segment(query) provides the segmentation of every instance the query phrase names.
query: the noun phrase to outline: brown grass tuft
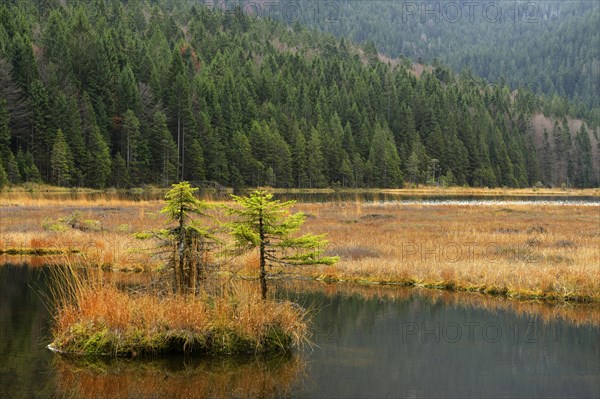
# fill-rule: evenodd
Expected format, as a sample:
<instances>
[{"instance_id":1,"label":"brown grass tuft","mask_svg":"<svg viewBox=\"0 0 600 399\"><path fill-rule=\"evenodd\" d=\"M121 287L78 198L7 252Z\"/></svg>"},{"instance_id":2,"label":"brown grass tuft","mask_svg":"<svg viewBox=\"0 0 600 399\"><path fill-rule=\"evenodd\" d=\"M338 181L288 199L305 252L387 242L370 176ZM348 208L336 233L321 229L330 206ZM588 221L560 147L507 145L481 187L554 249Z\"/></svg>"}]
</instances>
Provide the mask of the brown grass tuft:
<instances>
[{"instance_id":1,"label":"brown grass tuft","mask_svg":"<svg viewBox=\"0 0 600 399\"><path fill-rule=\"evenodd\" d=\"M58 309L55 319L52 348L62 352L84 355L130 355L196 351L216 354L278 352L302 345L307 342L308 327L305 321L305 312L290 303L270 300L262 300L257 290L250 290L246 286L229 288L221 295L202 294L198 296L167 294L145 290L139 291L125 291L103 278L103 273L91 274L84 270L76 270L69 266L55 269L53 295Z\"/></svg>"}]
</instances>

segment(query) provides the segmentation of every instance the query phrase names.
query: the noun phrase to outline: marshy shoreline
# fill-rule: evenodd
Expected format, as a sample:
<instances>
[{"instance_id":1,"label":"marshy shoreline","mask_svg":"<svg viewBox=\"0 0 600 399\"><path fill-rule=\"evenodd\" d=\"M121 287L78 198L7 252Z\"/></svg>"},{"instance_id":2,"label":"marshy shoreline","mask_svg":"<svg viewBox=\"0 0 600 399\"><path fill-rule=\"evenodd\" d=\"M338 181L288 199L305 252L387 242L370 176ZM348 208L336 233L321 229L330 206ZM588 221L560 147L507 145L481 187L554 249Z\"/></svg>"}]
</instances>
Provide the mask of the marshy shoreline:
<instances>
[{"instance_id":1,"label":"marshy shoreline","mask_svg":"<svg viewBox=\"0 0 600 399\"><path fill-rule=\"evenodd\" d=\"M470 291L519 299L600 303L600 204L596 203L488 203L483 206L467 203L401 202L365 202L358 200L315 203L297 203L292 209L307 214L305 230L317 234L326 233L330 242L327 253L341 257L336 266L310 266L271 270L271 276L314 279L329 282L414 286L455 291ZM90 197L85 194L75 199L51 199L20 192L18 197L0 194L0 254L19 255L50 255L67 257L70 263L100 268L142 272L160 269L165 261L152 253L153 244L135 239L134 233L162 226L163 218L157 213L163 202L156 200L122 200L111 194ZM229 276L251 278L257 277L257 254L248 254L220 266L220 273ZM598 190L573 190L572 197L598 195ZM532 190L510 190L510 195L521 193L531 194ZM457 188L467 193L489 191ZM549 195L551 190L540 189L541 195ZM430 194L443 189L429 189Z\"/></svg>"},{"instance_id":2,"label":"marshy shoreline","mask_svg":"<svg viewBox=\"0 0 600 399\"><path fill-rule=\"evenodd\" d=\"M119 271L129 275L154 276L164 280L172 273L152 240L138 240L135 234L164 226L164 217L160 213L163 201L118 198L111 194L65 198L36 197L22 194L0 198L0 258L24 256L45 259L44 263L69 266L71 277L83 270L94 278L81 282L64 275L60 281L70 281L56 315L53 348L62 352L79 355L138 356L193 351L209 355L284 352L308 342L308 313L290 303L260 298L254 282L244 286L243 281L258 279L259 255L254 251L224 261L218 254L220 247L209 255L216 285L241 285L244 289L220 290L217 296L206 291L200 295L161 295L151 291L122 291L106 271ZM450 292L469 292L511 300L553 303L584 303L596 309L600 301L600 203L532 203L525 201L476 203L471 202L367 201L358 198L354 201L296 203L291 210L307 215L303 232L327 235L329 242L325 255L341 258L338 264L321 266L269 267L269 285L277 280L300 282L310 280L335 285L350 283L374 286L407 286ZM227 216L214 211L219 223L229 221ZM213 206L224 203L212 200Z\"/></svg>"}]
</instances>

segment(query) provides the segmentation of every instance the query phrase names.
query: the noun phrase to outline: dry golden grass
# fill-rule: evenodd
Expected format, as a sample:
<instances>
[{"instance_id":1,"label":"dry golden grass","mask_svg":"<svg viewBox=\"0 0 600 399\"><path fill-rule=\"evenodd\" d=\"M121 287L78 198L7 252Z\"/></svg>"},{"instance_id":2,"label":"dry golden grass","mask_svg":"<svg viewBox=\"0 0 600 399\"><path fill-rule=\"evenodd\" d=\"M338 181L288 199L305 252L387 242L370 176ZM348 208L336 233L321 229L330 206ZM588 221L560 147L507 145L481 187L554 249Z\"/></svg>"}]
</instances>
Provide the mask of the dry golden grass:
<instances>
[{"instance_id":1,"label":"dry golden grass","mask_svg":"<svg viewBox=\"0 0 600 399\"><path fill-rule=\"evenodd\" d=\"M136 240L132 233L160 226L163 221L156 213L162 205L158 202L124 202L114 206L106 206L103 202L91 203L72 202L67 201L59 206L51 200L35 205L6 206L0 207L0 253L5 252L16 254L30 254L43 250L53 250L64 253L77 252L76 256L71 259L83 264L128 270L149 270L161 265L161 260L153 256L154 243ZM81 222L74 227L69 224L69 220L75 213Z\"/></svg>"},{"instance_id":2,"label":"dry golden grass","mask_svg":"<svg viewBox=\"0 0 600 399\"><path fill-rule=\"evenodd\" d=\"M290 303L270 300L262 300L257 290L233 286L218 295L201 294L197 296L172 294L159 290L144 289L135 291L119 289L114 283L87 271L75 270L71 267L58 267L54 269L54 278L51 283L52 295L57 310L53 331L54 340L50 347L60 352L82 355L131 355L197 351L201 353L258 353L276 351L286 351L293 347L302 346L307 339L308 327L305 321L305 311Z\"/></svg>"},{"instance_id":3,"label":"dry golden grass","mask_svg":"<svg viewBox=\"0 0 600 399\"><path fill-rule=\"evenodd\" d=\"M335 268L298 270L302 275L307 273L326 279L389 283L401 283L436 288L476 291L525 298L534 298L600 301L600 206L520 205L461 206L457 205L438 206L394 203L370 204L345 202L336 204L299 204L295 208L313 216L307 219L306 230L318 233L327 233L331 243L330 253L340 255L340 262Z\"/></svg>"},{"instance_id":4,"label":"dry golden grass","mask_svg":"<svg viewBox=\"0 0 600 399\"><path fill-rule=\"evenodd\" d=\"M589 189L573 189L551 188L487 188L465 187L418 187L416 188L397 189L385 190L380 191L385 194L410 195L420 194L425 195L466 195L483 196L487 195L496 196L600 196L600 189L595 188Z\"/></svg>"},{"instance_id":5,"label":"dry golden grass","mask_svg":"<svg viewBox=\"0 0 600 399\"><path fill-rule=\"evenodd\" d=\"M474 291L520 298L542 298L551 300L600 301L600 206L529 204L501 204L480 206L460 205L436 205L389 203L363 203L357 195L356 201L332 203L297 204L294 208L309 215L303 231L327 234L331 242L330 253L340 255L339 265L324 268L308 267L291 269L292 273L320 279L382 283L395 283L445 289ZM26 193L21 193L25 205L0 206L0 251L12 248L40 248L73 249L80 252L74 257L81 263L125 270L153 270L165 261L152 255L153 243L134 239L132 233L162 227L164 218L156 213L163 205L158 201L143 201L137 202L118 200L108 204L109 199L102 197L55 201L47 199L26 201ZM56 226L58 220L66 218L76 210L80 211L82 220L99 221L100 230ZM226 264L231 271L252 276L256 274L256 259L253 253ZM579 190L569 195L598 195L598 190ZM499 194L493 190L474 189L456 189L478 194L485 192ZM499 190L503 194L530 193L526 190ZM565 191L541 189L536 194L547 195ZM0 203L7 203L2 194Z\"/></svg>"}]
</instances>

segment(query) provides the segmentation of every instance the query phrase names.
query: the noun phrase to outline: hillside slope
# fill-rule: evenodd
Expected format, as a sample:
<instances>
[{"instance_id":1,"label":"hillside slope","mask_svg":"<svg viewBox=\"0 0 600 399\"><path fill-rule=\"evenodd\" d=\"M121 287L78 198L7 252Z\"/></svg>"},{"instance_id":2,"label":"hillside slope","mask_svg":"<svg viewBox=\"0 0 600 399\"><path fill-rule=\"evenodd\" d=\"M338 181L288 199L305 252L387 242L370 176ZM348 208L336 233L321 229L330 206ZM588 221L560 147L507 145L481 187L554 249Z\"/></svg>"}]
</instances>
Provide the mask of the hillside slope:
<instances>
[{"instance_id":1,"label":"hillside slope","mask_svg":"<svg viewBox=\"0 0 600 399\"><path fill-rule=\"evenodd\" d=\"M340 0L332 2L322 2L311 0L284 0L277 2L245 3L247 11L256 11L291 24L299 22L356 42L373 45L382 53L392 58L402 56L428 63L438 59L459 71L467 67L475 74L491 82L504 80L513 87L528 87L535 92L567 97L588 107L600 107L600 3L590 0L558 1L554 0L486 2L461 1L443 2L433 0L411 1L392 1L378 0L370 1Z\"/></svg>"},{"instance_id":2,"label":"hillside slope","mask_svg":"<svg viewBox=\"0 0 600 399\"><path fill-rule=\"evenodd\" d=\"M397 187L407 183L418 183L521 187L537 184L587 186L598 185L597 148L598 128L581 123L574 125L562 102L545 101L526 89L514 91L503 85L491 85L466 73L457 76L441 64L416 69L406 60L385 63L371 46L362 48L332 36L249 16L241 12L222 12L178 2L100 1L92 2L20 2L0 5L0 184L42 180L64 186L123 187L146 184L167 185L177 180L210 181L229 186L325 187ZM552 126L541 143L536 132L535 115L545 114Z\"/></svg>"}]
</instances>

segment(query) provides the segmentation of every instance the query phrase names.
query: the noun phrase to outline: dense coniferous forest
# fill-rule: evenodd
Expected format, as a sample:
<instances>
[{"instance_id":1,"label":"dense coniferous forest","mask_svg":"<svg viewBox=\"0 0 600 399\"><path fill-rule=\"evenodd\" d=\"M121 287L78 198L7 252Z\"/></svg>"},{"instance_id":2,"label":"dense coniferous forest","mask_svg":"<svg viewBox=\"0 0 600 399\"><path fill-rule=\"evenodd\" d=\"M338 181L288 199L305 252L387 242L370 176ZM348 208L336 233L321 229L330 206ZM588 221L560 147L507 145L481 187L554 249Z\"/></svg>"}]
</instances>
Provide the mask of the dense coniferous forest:
<instances>
[{"instance_id":1,"label":"dense coniferous forest","mask_svg":"<svg viewBox=\"0 0 600 399\"><path fill-rule=\"evenodd\" d=\"M590 117L584 122L572 116L569 102L561 98L542 99L528 89L513 90L503 84L491 85L467 72L456 74L440 63L424 67L405 59L392 63L382 62L374 45L360 47L335 36L248 15L240 9L224 12L190 2L133 0L59 1L29 1L3 2L0 6L0 185L42 181L64 186L114 187L121 188L150 184L164 186L179 180L208 181L232 187L268 185L279 187L399 187L405 184L423 184L520 187L536 185L598 186L598 124Z\"/></svg>"},{"instance_id":2,"label":"dense coniferous forest","mask_svg":"<svg viewBox=\"0 0 600 399\"><path fill-rule=\"evenodd\" d=\"M549 96L556 95L574 100L574 110L583 116L587 108L595 107L596 118L600 115L600 4L595 0L481 1L400 0L396 1L376 0L371 1L351 0L320 1L310 0L283 0L270 6L266 3L259 7L245 6L249 10L256 9L289 23L300 22L357 42L373 45L382 53L392 58L402 56L430 63L441 60L457 71L467 68L477 75L491 82L505 81L513 87L528 87L536 93L544 93Z\"/></svg>"}]
</instances>

